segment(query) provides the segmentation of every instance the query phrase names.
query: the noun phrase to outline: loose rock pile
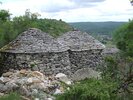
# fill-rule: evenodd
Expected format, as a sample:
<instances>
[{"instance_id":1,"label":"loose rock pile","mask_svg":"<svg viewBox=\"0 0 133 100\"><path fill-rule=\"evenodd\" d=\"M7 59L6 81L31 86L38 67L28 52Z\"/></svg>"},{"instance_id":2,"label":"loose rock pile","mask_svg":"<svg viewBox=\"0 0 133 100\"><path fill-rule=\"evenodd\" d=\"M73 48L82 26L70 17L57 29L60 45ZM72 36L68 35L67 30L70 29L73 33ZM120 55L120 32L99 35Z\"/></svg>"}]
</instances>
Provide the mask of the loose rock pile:
<instances>
[{"instance_id":1,"label":"loose rock pile","mask_svg":"<svg viewBox=\"0 0 133 100\"><path fill-rule=\"evenodd\" d=\"M63 93L64 91L63 87L61 85L61 81L67 84L71 84L71 82L64 73L59 73L55 76L46 76L40 72L38 71L34 71L22 69L23 70L17 71L19 70L14 70L4 73L0 78L0 93L9 94L7 93L13 92L17 92L23 96L30 98L32 99L30 100L54 100L55 98L50 95L55 94Z\"/></svg>"}]
</instances>

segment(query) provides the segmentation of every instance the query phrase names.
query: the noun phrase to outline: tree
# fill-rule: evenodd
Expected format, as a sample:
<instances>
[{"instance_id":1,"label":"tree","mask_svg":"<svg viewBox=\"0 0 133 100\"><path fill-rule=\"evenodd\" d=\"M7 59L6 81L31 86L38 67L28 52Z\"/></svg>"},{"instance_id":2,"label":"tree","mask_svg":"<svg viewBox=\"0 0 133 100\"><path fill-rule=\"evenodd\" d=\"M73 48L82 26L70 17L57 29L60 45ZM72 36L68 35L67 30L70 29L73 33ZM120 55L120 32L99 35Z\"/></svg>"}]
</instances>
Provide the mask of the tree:
<instances>
[{"instance_id":1,"label":"tree","mask_svg":"<svg viewBox=\"0 0 133 100\"><path fill-rule=\"evenodd\" d=\"M130 56L133 57L133 20L129 20L129 22L125 24L116 31L114 35L114 39L118 48L124 52L125 55L126 53L126 56Z\"/></svg>"},{"instance_id":2,"label":"tree","mask_svg":"<svg viewBox=\"0 0 133 100\"><path fill-rule=\"evenodd\" d=\"M12 15L8 12L10 11L4 10L0 10L0 20L5 21L10 19L10 15Z\"/></svg>"}]
</instances>

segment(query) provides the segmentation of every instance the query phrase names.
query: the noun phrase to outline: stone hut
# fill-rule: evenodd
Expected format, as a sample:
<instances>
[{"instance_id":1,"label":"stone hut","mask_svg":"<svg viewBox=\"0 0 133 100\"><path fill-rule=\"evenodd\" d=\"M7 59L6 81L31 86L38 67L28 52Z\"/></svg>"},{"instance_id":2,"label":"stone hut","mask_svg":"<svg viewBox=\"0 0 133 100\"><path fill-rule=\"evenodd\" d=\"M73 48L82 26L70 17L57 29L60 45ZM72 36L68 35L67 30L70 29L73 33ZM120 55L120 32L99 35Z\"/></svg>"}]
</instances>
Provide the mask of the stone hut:
<instances>
[{"instance_id":1,"label":"stone hut","mask_svg":"<svg viewBox=\"0 0 133 100\"><path fill-rule=\"evenodd\" d=\"M54 38L46 33L45 33L38 29L32 28L28 30L19 35L16 39L1 49L1 55L3 59L3 63L2 66L3 66L2 70L6 71L10 69L26 69L30 68L33 70L38 70L42 72L45 72L45 74L52 74L62 72L66 74L69 74L70 63L69 60L69 55L67 51L67 48L62 47Z\"/></svg>"},{"instance_id":2,"label":"stone hut","mask_svg":"<svg viewBox=\"0 0 133 100\"><path fill-rule=\"evenodd\" d=\"M69 32L68 32L61 36L57 39L59 43L64 45L64 46L69 48L68 53L69 51L69 58L71 65L71 72L73 73L79 69L84 68L93 67L91 68L96 68L96 66L102 62L102 54L101 56L102 51L105 47L105 46L88 34L89 33L78 31L71 31Z\"/></svg>"},{"instance_id":3,"label":"stone hut","mask_svg":"<svg viewBox=\"0 0 133 100\"><path fill-rule=\"evenodd\" d=\"M101 59L101 53L105 46L100 43L100 42L96 40L91 36L86 33L83 33L79 31L72 31L68 32L56 39L46 33L41 31L41 30L35 28L31 28L21 34L13 41L7 45L3 47L0 51L3 60L2 65L2 71L6 71L10 69L22 69L29 68L33 70L38 70L48 75L51 74L55 74L60 72L69 75L73 74L73 73L79 69L91 67L95 68L96 65L100 63Z\"/></svg>"}]
</instances>

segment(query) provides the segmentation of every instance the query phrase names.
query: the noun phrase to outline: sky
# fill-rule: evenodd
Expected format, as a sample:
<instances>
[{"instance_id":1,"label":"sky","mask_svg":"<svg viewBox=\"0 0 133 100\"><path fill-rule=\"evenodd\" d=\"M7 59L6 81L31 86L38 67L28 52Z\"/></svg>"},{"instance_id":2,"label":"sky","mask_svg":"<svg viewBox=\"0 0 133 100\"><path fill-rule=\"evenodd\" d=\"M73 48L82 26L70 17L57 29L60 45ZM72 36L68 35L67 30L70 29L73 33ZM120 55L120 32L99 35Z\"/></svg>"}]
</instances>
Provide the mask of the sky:
<instances>
[{"instance_id":1,"label":"sky","mask_svg":"<svg viewBox=\"0 0 133 100\"><path fill-rule=\"evenodd\" d=\"M0 6L0 9L4 9L9 10L9 11L12 15L12 17L15 16L24 15L26 9L30 9L31 12L34 13L38 12L41 16L39 17L43 18L58 19L56 20L62 19L63 21L70 22L91 22L110 21L128 21L128 20L133 18L133 7L130 3L129 0L0 0L2 3Z\"/></svg>"}]
</instances>

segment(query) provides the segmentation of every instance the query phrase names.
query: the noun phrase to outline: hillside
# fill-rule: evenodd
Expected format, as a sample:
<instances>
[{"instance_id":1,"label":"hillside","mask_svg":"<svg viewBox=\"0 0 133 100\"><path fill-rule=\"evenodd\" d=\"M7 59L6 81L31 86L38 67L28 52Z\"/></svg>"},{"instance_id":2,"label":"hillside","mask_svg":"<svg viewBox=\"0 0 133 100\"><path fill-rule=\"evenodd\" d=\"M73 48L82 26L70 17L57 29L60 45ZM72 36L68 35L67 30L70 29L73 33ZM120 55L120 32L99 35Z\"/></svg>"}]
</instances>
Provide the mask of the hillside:
<instances>
[{"instance_id":1,"label":"hillside","mask_svg":"<svg viewBox=\"0 0 133 100\"><path fill-rule=\"evenodd\" d=\"M79 30L87 32L92 34L95 35L99 34L104 35L111 35L113 31L114 31L123 24L127 22L76 22L74 23L69 23L70 25Z\"/></svg>"},{"instance_id":2,"label":"hillside","mask_svg":"<svg viewBox=\"0 0 133 100\"><path fill-rule=\"evenodd\" d=\"M35 22L39 25L37 25L33 27L38 28L45 32L46 32L55 37L59 36L60 35L65 32L67 32L71 30L73 30L73 29L70 25L65 22L61 20L51 19L39 19Z\"/></svg>"},{"instance_id":3,"label":"hillside","mask_svg":"<svg viewBox=\"0 0 133 100\"><path fill-rule=\"evenodd\" d=\"M16 17L15 16L12 20L10 19L9 18L4 20L0 19L0 24L1 22L0 27L0 48L5 45L9 43L9 42L13 40L21 33L29 28L36 28L40 29L45 32L48 33L53 36L56 37L60 35L65 32L67 32L73 30L73 29L70 25L65 22L61 20L51 19L40 19L36 16L30 12L27 12L29 13L22 16Z\"/></svg>"}]
</instances>

